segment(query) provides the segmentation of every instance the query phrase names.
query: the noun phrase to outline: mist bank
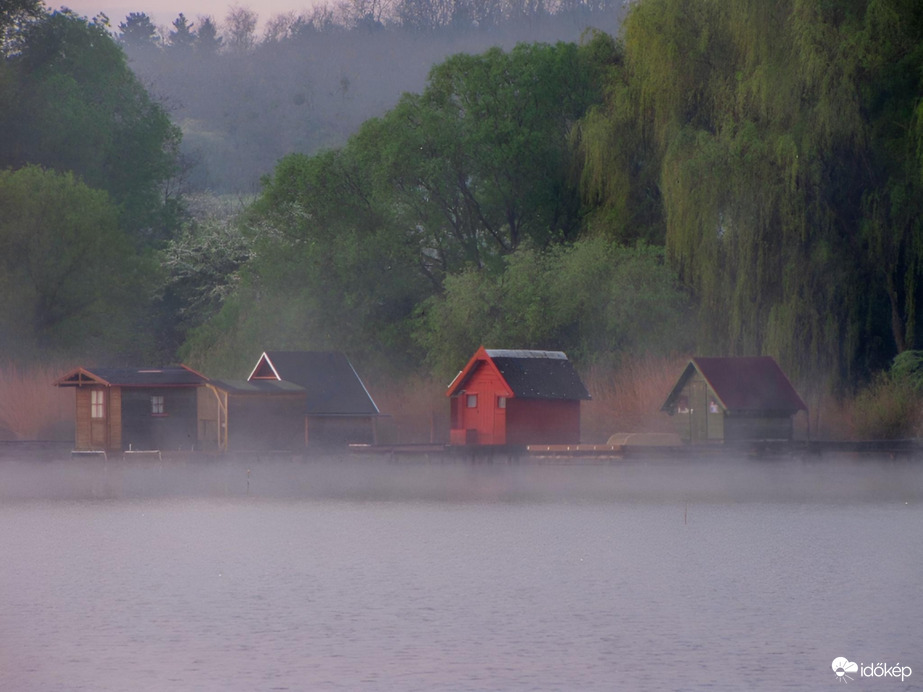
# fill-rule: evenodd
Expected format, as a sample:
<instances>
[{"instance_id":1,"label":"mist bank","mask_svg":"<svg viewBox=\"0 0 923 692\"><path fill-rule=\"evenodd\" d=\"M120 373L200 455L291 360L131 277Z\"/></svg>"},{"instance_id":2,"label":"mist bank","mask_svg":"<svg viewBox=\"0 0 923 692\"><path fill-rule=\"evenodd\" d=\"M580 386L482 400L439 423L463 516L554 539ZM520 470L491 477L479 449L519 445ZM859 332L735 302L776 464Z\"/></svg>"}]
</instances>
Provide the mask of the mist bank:
<instances>
[{"instance_id":1,"label":"mist bank","mask_svg":"<svg viewBox=\"0 0 923 692\"><path fill-rule=\"evenodd\" d=\"M545 463L395 462L390 456L357 457L346 454L295 460L265 457L184 461L71 459L42 462L10 460L0 461L0 501L123 501L189 498L372 502L411 501L449 503L495 502L558 503L674 503L680 508L698 503L907 503L914 506L923 501L923 465L916 459L895 460L831 457L816 461L732 459L683 461L671 460L618 461L609 463Z\"/></svg>"}]
</instances>

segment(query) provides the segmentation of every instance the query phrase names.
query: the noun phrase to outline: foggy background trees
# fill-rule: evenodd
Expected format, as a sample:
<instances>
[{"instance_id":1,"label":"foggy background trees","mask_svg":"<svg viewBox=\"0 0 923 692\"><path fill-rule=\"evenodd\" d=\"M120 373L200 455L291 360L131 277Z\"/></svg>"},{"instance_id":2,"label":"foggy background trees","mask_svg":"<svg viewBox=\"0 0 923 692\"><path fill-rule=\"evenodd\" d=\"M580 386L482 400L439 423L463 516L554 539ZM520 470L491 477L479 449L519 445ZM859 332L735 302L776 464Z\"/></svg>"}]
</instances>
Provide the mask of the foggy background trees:
<instances>
[{"instance_id":1,"label":"foggy background trees","mask_svg":"<svg viewBox=\"0 0 923 692\"><path fill-rule=\"evenodd\" d=\"M421 92L430 68L456 53L477 54L495 46L510 50L519 42L576 42L589 27L615 33L622 11L621 1L553 3L527 3L496 0L459 0L455 2L354 0L316 6L310 15L282 14L267 18L261 27L258 14L245 6L233 6L224 17L196 17L194 5L151 38L152 21L144 12L132 13L119 26L119 38L137 75L166 106L183 132L183 150L199 164L190 172L189 182L193 189L224 193L257 193L260 180L283 156L295 152L312 154L323 148L342 146L366 119L383 115L406 92Z\"/></svg>"}]
</instances>

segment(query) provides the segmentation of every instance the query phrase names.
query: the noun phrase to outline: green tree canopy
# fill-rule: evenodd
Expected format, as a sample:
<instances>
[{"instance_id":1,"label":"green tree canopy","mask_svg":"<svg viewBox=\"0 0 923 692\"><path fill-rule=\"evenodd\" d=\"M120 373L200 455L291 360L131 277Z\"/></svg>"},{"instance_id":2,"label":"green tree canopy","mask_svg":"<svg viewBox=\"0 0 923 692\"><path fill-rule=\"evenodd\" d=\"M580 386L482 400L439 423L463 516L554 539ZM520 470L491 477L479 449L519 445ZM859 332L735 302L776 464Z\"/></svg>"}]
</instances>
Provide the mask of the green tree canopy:
<instances>
[{"instance_id":1,"label":"green tree canopy","mask_svg":"<svg viewBox=\"0 0 923 692\"><path fill-rule=\"evenodd\" d=\"M210 16L206 16L201 19L199 29L196 35L195 47L198 52L203 55L215 55L221 50L223 43L223 39L219 34L218 27L214 19Z\"/></svg>"},{"instance_id":2,"label":"green tree canopy","mask_svg":"<svg viewBox=\"0 0 923 692\"><path fill-rule=\"evenodd\" d=\"M39 352L47 354L117 354L122 357L138 352L150 334L142 330L135 331L149 302L144 297L154 281L150 266L139 260L125 234L119 229L117 211L105 192L90 189L69 173L61 174L32 165L16 171L0 171L0 346L5 355L28 358Z\"/></svg>"},{"instance_id":3,"label":"green tree canopy","mask_svg":"<svg viewBox=\"0 0 923 692\"><path fill-rule=\"evenodd\" d=\"M629 248L600 237L592 237L542 252L523 248L506 257L504 271L497 275L473 268L446 278L444 294L431 297L419 307L416 337L426 351L429 364L442 376L453 375L479 345L501 348L563 349L578 362L610 364L625 353L648 353L664 356L689 349L692 339L687 298L679 288L675 274L665 264L662 249L642 244Z\"/></svg>"},{"instance_id":4,"label":"green tree canopy","mask_svg":"<svg viewBox=\"0 0 923 692\"><path fill-rule=\"evenodd\" d=\"M572 44L521 44L508 53L494 48L481 55L455 55L432 70L427 88L419 95L405 95L398 106L381 119L367 123L349 146L361 151L374 169L374 183L395 213L395 220L418 239L423 263L436 279L467 266L500 266L498 260L527 241L540 248L577 237L580 226L580 206L568 142L569 130L590 105L602 99L602 75L612 54L605 49L613 44L600 34L583 48Z\"/></svg>"},{"instance_id":5,"label":"green tree canopy","mask_svg":"<svg viewBox=\"0 0 923 692\"><path fill-rule=\"evenodd\" d=\"M457 55L434 69L422 95L407 95L384 117L367 122L343 149L313 156L293 155L280 161L247 218L255 249L239 290L224 312L194 335L186 351L191 360L230 342L239 344L257 334L273 334L275 342L295 347L343 348L407 365L420 357L412 336L416 307L430 295L441 293L445 277L468 268L501 274L505 269L504 258L526 244L538 251L575 237L580 227L579 201L568 152L568 131L590 103L601 100L601 75L612 44L598 37L589 48L572 45L521 45L509 53L494 49L480 56Z\"/></svg>"},{"instance_id":6,"label":"green tree canopy","mask_svg":"<svg viewBox=\"0 0 923 692\"><path fill-rule=\"evenodd\" d=\"M119 208L121 224L142 244L166 239L176 226L180 200L164 186L176 172L180 133L160 105L153 101L127 65L125 55L110 36L105 26L85 20L69 12L54 12L25 27L21 52L6 61L6 80L0 80L5 108L0 109L4 127L0 129L0 165L17 167L32 163L62 171L72 171L92 187L106 190Z\"/></svg>"},{"instance_id":7,"label":"green tree canopy","mask_svg":"<svg viewBox=\"0 0 923 692\"><path fill-rule=\"evenodd\" d=\"M241 270L241 283L216 317L194 332L182 352L185 361L196 363L207 361L229 371L242 366L239 356L266 347L267 338L280 348L347 349L366 363L373 359L383 368L407 366L413 359L410 322L415 304L431 291L418 270L415 249L369 200L365 167L347 150L310 157L294 155L282 159L272 177L266 180L263 194L245 218L254 258Z\"/></svg>"},{"instance_id":8,"label":"green tree canopy","mask_svg":"<svg viewBox=\"0 0 923 692\"><path fill-rule=\"evenodd\" d=\"M0 56L9 54L16 51L19 47L20 43L19 39L26 24L42 14L42 0L3 0L0 4Z\"/></svg>"}]
</instances>

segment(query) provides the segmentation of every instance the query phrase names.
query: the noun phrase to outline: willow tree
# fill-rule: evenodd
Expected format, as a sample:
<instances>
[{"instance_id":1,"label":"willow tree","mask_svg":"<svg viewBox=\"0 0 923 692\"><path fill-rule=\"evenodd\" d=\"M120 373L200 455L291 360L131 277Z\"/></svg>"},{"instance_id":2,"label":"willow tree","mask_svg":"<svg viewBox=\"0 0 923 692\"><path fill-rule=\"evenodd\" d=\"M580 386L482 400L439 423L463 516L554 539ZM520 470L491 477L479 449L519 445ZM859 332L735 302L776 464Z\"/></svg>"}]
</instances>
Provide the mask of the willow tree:
<instances>
[{"instance_id":1,"label":"willow tree","mask_svg":"<svg viewBox=\"0 0 923 692\"><path fill-rule=\"evenodd\" d=\"M595 123L591 133L635 132L650 143L657 164L667 250L680 275L699 303L700 349L723 354L774 353L797 376L840 382L860 370L881 365L894 353L910 346L919 331L916 307L920 294L919 185L919 123L921 6L904 0L852 0L830 4L811 0L646 0L635 4L624 25L625 86L610 93L608 130ZM599 156L607 141L587 135L580 144L594 180L625 178L624 155Z\"/></svg>"}]
</instances>

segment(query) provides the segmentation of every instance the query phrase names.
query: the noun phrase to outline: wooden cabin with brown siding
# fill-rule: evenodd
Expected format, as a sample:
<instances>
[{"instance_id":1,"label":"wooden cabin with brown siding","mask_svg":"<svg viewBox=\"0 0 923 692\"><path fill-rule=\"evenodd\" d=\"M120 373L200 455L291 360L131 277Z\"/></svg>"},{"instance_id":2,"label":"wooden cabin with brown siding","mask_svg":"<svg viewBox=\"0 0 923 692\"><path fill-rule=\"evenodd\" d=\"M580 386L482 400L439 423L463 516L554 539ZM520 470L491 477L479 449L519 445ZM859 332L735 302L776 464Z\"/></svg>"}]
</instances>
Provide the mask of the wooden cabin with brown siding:
<instances>
[{"instance_id":1,"label":"wooden cabin with brown siding","mask_svg":"<svg viewBox=\"0 0 923 692\"><path fill-rule=\"evenodd\" d=\"M207 378L183 365L159 368L77 368L55 381L55 386L75 388L76 407L75 432L75 450L82 451L169 450L195 450L199 443L197 428L198 397Z\"/></svg>"},{"instance_id":2,"label":"wooden cabin with brown siding","mask_svg":"<svg viewBox=\"0 0 923 692\"><path fill-rule=\"evenodd\" d=\"M482 345L448 387L447 395L450 399L450 443L457 446L474 445L574 444L580 442L580 402L591 398L572 364L561 351L485 349Z\"/></svg>"},{"instance_id":3,"label":"wooden cabin with brown siding","mask_svg":"<svg viewBox=\"0 0 923 692\"><path fill-rule=\"evenodd\" d=\"M677 381L661 409L673 417L677 433L687 443L715 443L753 441L791 440L793 436L793 417L800 411L808 411L807 407L775 360L768 356L751 357L693 357Z\"/></svg>"}]
</instances>

